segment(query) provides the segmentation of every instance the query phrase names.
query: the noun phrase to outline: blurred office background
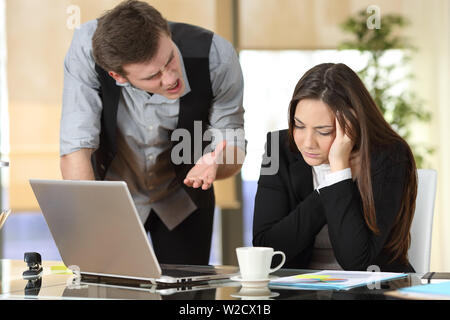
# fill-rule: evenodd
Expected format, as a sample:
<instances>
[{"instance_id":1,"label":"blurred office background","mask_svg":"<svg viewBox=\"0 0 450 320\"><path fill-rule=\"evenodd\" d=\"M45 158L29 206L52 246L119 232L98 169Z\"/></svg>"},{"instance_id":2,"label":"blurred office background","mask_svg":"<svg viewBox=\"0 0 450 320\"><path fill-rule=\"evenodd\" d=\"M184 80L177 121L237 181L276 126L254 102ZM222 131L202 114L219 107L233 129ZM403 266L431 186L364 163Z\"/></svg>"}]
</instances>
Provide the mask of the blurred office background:
<instances>
[{"instance_id":1,"label":"blurred office background","mask_svg":"<svg viewBox=\"0 0 450 320\"><path fill-rule=\"evenodd\" d=\"M407 84L424 102L424 109L432 114L431 121L424 123L411 123L412 140L416 143L435 147L435 152L425 156L424 167L438 170L438 189L433 228L431 271L450 271L450 261L450 208L450 173L447 167L450 145L446 141L450 135L450 1L444 0L147 0L170 20L191 23L211 29L234 44L239 54L245 80L245 126L248 143L247 159L239 176L215 184L217 205L211 263L235 264L234 247L251 244L253 205L262 154L267 131L287 128L287 107L294 87L300 76L311 67L321 62L342 62L357 70L364 65L366 57L355 51L338 51L338 45L348 37L339 26L347 18L373 5L380 9L382 29L384 16L392 12L410 19L411 25L402 32L417 49L409 66L416 78ZM59 125L63 79L63 59L71 41L74 27L96 17L121 2L117 0L0 0L0 83L1 159L10 161L10 167L1 169L1 208L10 207L13 212L0 234L0 258L22 259L24 251L39 251L46 260L61 259L28 182L30 178L60 179L59 162ZM391 63L401 60L402 50L393 50L389 57Z\"/></svg>"}]
</instances>

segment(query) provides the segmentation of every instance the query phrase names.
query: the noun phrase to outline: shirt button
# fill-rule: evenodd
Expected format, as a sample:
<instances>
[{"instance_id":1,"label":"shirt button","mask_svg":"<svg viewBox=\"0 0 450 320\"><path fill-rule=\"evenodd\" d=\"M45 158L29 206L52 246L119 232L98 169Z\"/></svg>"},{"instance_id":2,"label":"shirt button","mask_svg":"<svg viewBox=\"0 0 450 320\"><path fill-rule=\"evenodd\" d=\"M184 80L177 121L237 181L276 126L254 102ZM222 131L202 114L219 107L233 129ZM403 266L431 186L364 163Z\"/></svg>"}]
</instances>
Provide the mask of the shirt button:
<instances>
[{"instance_id":1,"label":"shirt button","mask_svg":"<svg viewBox=\"0 0 450 320\"><path fill-rule=\"evenodd\" d=\"M154 155L149 155L148 158L148 160L153 161L154 157Z\"/></svg>"},{"instance_id":2,"label":"shirt button","mask_svg":"<svg viewBox=\"0 0 450 320\"><path fill-rule=\"evenodd\" d=\"M149 127L148 125L148 130L151 131L155 128L151 125Z\"/></svg>"}]
</instances>

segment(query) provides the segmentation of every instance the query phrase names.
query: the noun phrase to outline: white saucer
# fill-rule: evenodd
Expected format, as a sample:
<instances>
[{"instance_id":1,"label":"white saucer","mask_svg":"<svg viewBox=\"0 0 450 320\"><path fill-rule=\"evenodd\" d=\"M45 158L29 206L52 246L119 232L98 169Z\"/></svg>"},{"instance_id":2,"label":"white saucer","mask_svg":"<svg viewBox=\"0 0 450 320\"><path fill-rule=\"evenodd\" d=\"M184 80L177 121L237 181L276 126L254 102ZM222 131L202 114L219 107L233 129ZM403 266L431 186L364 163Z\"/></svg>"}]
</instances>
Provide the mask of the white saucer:
<instances>
[{"instance_id":1,"label":"white saucer","mask_svg":"<svg viewBox=\"0 0 450 320\"><path fill-rule=\"evenodd\" d=\"M248 280L242 279L241 276L235 276L230 278L233 281L241 282L242 286L245 287L262 287L267 286L268 282L275 279L279 277L275 276L268 276L270 277L266 279Z\"/></svg>"},{"instance_id":2,"label":"white saucer","mask_svg":"<svg viewBox=\"0 0 450 320\"><path fill-rule=\"evenodd\" d=\"M275 292L261 293L262 294L245 292L240 291L240 292L233 294L230 295L231 297L244 299L247 300L257 300L273 298L279 296L279 293Z\"/></svg>"}]
</instances>

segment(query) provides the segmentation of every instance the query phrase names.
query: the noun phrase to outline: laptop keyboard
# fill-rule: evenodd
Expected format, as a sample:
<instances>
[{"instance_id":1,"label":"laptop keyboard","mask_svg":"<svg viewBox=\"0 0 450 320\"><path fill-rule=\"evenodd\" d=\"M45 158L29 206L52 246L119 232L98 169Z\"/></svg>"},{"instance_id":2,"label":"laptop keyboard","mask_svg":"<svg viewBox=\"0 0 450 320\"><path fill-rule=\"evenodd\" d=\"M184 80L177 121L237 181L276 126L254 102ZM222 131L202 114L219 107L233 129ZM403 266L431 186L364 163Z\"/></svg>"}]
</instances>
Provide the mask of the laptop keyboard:
<instances>
[{"instance_id":1,"label":"laptop keyboard","mask_svg":"<svg viewBox=\"0 0 450 320\"><path fill-rule=\"evenodd\" d=\"M204 272L192 271L176 269L162 269L162 273L164 276L168 276L176 278L193 277L197 276L212 275L216 274L216 272L211 270L212 271L209 271L205 270Z\"/></svg>"}]
</instances>

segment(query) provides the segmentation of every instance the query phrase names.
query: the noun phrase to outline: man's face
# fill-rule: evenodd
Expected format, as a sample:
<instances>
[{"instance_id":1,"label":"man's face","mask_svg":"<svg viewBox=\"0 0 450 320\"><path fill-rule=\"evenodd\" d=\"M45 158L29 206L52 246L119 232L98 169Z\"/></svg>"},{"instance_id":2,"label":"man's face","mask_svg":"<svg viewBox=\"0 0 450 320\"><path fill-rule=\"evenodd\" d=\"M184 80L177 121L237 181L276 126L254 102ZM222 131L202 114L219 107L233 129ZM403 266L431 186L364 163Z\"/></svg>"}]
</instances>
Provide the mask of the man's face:
<instances>
[{"instance_id":1,"label":"man's face","mask_svg":"<svg viewBox=\"0 0 450 320\"><path fill-rule=\"evenodd\" d=\"M159 41L159 47L154 57L149 62L128 64L123 66L127 76L123 77L112 71L108 72L117 82L124 83L128 82L137 88L146 91L150 93L162 95L169 99L177 99L183 94L185 87L178 51L174 43L168 35L162 34Z\"/></svg>"}]
</instances>

